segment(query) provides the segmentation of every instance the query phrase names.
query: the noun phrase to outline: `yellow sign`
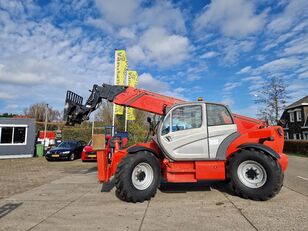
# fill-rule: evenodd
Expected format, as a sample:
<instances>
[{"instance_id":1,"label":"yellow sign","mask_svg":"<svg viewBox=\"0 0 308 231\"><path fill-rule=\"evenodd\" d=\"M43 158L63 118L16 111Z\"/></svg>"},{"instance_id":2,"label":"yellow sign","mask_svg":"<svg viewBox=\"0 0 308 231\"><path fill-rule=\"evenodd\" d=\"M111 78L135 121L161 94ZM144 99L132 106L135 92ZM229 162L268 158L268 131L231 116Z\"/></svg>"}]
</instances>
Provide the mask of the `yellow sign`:
<instances>
[{"instance_id":1,"label":"yellow sign","mask_svg":"<svg viewBox=\"0 0 308 231\"><path fill-rule=\"evenodd\" d=\"M128 77L128 86L132 87L136 87L138 82L138 75L137 71L130 70L129 69L127 73ZM135 117L135 110L132 108L128 107L127 110L127 120L133 120L137 119Z\"/></svg>"},{"instance_id":2,"label":"yellow sign","mask_svg":"<svg viewBox=\"0 0 308 231\"><path fill-rule=\"evenodd\" d=\"M125 79L128 66L127 56L126 55L126 51L124 50L116 50L115 53L115 66L116 64L115 71L115 85L125 85ZM123 106L115 105L115 114L118 115L123 115L124 108Z\"/></svg>"}]
</instances>

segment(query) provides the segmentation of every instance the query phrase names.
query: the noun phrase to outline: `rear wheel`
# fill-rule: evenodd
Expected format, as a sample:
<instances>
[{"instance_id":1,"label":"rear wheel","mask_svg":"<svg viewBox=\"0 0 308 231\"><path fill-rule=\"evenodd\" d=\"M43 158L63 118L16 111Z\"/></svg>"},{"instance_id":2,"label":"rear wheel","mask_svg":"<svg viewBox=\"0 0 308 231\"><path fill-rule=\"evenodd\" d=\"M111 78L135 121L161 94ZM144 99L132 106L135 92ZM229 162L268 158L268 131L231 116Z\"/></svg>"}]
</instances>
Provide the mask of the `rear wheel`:
<instances>
[{"instance_id":1,"label":"rear wheel","mask_svg":"<svg viewBox=\"0 0 308 231\"><path fill-rule=\"evenodd\" d=\"M252 150L241 150L234 154L229 161L227 167L228 177L230 181L231 186L235 193L244 198L247 198L255 200L267 200L275 196L280 190L282 186L283 182L283 173L281 168L279 164L275 159L263 152L256 150L250 149Z\"/></svg>"},{"instance_id":2,"label":"rear wheel","mask_svg":"<svg viewBox=\"0 0 308 231\"><path fill-rule=\"evenodd\" d=\"M159 163L157 159L152 153L139 152L135 154L129 154L123 158L117 168L115 176L116 190L116 196L120 199L129 202L143 202L144 200L148 200L155 195L160 181L160 168Z\"/></svg>"}]
</instances>

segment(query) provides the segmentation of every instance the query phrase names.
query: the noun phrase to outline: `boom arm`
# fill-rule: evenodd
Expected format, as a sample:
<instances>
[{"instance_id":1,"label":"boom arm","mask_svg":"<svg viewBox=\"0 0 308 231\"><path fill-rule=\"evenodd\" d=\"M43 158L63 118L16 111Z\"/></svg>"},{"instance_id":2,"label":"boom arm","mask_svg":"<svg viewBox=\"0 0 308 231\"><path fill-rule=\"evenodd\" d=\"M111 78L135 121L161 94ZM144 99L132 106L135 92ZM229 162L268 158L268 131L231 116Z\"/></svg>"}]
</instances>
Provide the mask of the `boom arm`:
<instances>
[{"instance_id":1,"label":"boom arm","mask_svg":"<svg viewBox=\"0 0 308 231\"><path fill-rule=\"evenodd\" d=\"M182 100L167 96L140 89L136 89L132 87L120 86L104 84L102 86L94 85L90 96L87 101L85 105L83 105L83 98L80 96L70 91L67 91L64 113L64 119L68 125L73 125L76 123L80 123L85 120L88 120L91 113L98 108L103 99L105 99L109 101L119 105L126 106L161 115L163 115L166 107L172 105L176 103L183 102Z\"/></svg>"}]
</instances>

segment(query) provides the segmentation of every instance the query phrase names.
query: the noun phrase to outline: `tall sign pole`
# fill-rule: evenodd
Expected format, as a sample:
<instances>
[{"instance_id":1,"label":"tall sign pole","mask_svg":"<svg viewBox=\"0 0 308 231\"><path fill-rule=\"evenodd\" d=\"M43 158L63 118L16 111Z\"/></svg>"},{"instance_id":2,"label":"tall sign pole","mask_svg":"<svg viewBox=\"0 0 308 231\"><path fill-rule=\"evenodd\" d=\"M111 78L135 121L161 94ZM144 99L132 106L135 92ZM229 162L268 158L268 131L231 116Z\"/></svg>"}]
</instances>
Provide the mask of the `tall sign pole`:
<instances>
[{"instance_id":1,"label":"tall sign pole","mask_svg":"<svg viewBox=\"0 0 308 231\"><path fill-rule=\"evenodd\" d=\"M124 50L115 50L115 85L125 86L125 81L128 64L127 59L126 51ZM112 135L114 135L115 131L115 127L114 129L115 123L116 115L123 115L124 107L119 105L113 105L113 125L112 123L113 128L112 131L113 129Z\"/></svg>"},{"instance_id":2,"label":"tall sign pole","mask_svg":"<svg viewBox=\"0 0 308 231\"><path fill-rule=\"evenodd\" d=\"M138 83L138 75L137 71L132 70L128 70L127 73L127 80L128 78L127 86L132 87L136 87ZM127 125L128 121L131 121L136 120L135 115L135 111L134 109L130 107L126 107L125 117L126 121L126 127L127 129Z\"/></svg>"},{"instance_id":3,"label":"tall sign pole","mask_svg":"<svg viewBox=\"0 0 308 231\"><path fill-rule=\"evenodd\" d=\"M48 118L48 104L46 104L45 111L45 120L44 135L44 147L45 149L46 141L47 128Z\"/></svg>"},{"instance_id":4,"label":"tall sign pole","mask_svg":"<svg viewBox=\"0 0 308 231\"><path fill-rule=\"evenodd\" d=\"M124 110L125 116L125 120L124 124L125 122L125 128L124 130L126 133L127 129L127 111L128 109L125 105ZM125 85L128 86L129 82L128 77L129 79L128 72L129 71L126 72Z\"/></svg>"},{"instance_id":5,"label":"tall sign pole","mask_svg":"<svg viewBox=\"0 0 308 231\"><path fill-rule=\"evenodd\" d=\"M115 105L113 102L113 108L112 123L112 136L116 135L114 134L115 132ZM115 64L114 79L114 85L116 85L117 71L117 50L115 50Z\"/></svg>"}]
</instances>

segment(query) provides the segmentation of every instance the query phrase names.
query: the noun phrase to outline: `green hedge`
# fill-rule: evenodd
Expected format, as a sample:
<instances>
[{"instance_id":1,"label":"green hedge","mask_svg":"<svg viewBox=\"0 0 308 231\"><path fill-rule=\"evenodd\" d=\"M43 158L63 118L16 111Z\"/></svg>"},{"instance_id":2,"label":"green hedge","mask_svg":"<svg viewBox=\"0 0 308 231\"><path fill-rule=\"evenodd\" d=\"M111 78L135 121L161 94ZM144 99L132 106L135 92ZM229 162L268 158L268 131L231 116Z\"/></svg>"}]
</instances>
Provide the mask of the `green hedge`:
<instances>
[{"instance_id":1,"label":"green hedge","mask_svg":"<svg viewBox=\"0 0 308 231\"><path fill-rule=\"evenodd\" d=\"M92 129L90 125L91 124L83 124L81 125L76 125L73 127L69 127L67 126L62 129L62 137L63 141L68 140L82 140L86 142L87 142L91 139L92 135Z\"/></svg>"},{"instance_id":2,"label":"green hedge","mask_svg":"<svg viewBox=\"0 0 308 231\"><path fill-rule=\"evenodd\" d=\"M304 140L286 140L284 146L284 152L286 153L290 153L301 154L307 156L308 156L308 141Z\"/></svg>"},{"instance_id":3,"label":"green hedge","mask_svg":"<svg viewBox=\"0 0 308 231\"><path fill-rule=\"evenodd\" d=\"M62 131L62 135L63 141L68 140L83 140L87 142L92 138L92 124L87 122L86 122L79 125L71 126L67 126L63 127ZM128 121L129 144L130 145L132 145L136 143L143 142L147 135L147 125L141 124L135 121ZM95 129L94 133L97 134L101 134L104 132L103 129ZM95 122L95 128L104 126L104 124L99 122ZM122 132L122 129L117 130Z\"/></svg>"}]
</instances>

